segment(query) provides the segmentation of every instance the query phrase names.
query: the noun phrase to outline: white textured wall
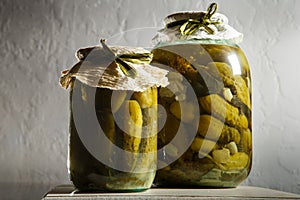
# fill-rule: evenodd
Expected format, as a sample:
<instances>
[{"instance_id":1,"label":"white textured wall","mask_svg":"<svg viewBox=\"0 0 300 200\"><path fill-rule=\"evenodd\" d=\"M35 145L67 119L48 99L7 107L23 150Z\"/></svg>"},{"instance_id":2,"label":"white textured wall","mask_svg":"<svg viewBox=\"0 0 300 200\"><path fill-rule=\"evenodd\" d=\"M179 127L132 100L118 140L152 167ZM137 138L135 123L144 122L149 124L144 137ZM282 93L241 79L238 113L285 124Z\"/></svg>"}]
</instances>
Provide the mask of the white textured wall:
<instances>
[{"instance_id":1,"label":"white textured wall","mask_svg":"<svg viewBox=\"0 0 300 200\"><path fill-rule=\"evenodd\" d=\"M1 57L0 80L0 182L8 182L63 183L68 181L67 166L68 128L68 92L61 89L58 83L60 71L74 64L76 60L74 54L77 49L85 46L98 44L100 37L107 38L113 34L126 30L139 27L162 26L162 18L170 13L182 10L206 9L210 1L188 0L93 0L86 1L78 0L73 1L69 0L0 0L0 53ZM245 35L244 41L241 45L245 52L252 67L254 99L253 97L254 159L252 172L245 184L267 187L291 192L300 193L300 105L300 91L298 87L300 76L299 56L300 48L300 0L217 0L221 12L227 14L231 24Z\"/></svg>"}]
</instances>

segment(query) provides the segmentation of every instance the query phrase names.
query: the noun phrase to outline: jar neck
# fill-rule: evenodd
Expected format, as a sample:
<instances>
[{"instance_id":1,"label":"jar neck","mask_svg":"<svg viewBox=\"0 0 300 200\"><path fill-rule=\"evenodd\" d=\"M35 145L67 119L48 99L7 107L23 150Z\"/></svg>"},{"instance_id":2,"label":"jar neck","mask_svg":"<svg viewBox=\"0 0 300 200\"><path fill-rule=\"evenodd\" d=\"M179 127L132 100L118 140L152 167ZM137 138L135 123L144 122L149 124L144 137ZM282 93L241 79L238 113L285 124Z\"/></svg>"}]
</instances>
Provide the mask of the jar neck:
<instances>
[{"instance_id":1,"label":"jar neck","mask_svg":"<svg viewBox=\"0 0 300 200\"><path fill-rule=\"evenodd\" d=\"M232 42L228 40L219 40L201 39L192 39L188 40L178 40L170 42L166 41L167 42L160 42L157 44L156 44L154 48L158 48L163 46L167 46L183 44L212 44L223 45L235 47L240 47L237 44Z\"/></svg>"}]
</instances>

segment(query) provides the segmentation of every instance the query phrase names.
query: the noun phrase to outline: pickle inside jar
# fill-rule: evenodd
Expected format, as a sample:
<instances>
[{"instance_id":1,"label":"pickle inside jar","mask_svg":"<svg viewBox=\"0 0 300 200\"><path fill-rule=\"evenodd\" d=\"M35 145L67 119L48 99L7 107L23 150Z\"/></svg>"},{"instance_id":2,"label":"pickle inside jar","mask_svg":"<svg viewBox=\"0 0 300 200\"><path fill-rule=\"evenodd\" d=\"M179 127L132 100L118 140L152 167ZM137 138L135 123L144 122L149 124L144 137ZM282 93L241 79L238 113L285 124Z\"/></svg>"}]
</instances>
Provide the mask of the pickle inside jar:
<instances>
[{"instance_id":1,"label":"pickle inside jar","mask_svg":"<svg viewBox=\"0 0 300 200\"><path fill-rule=\"evenodd\" d=\"M153 65L170 67L181 73L190 84L185 87L192 87L198 99L198 103L191 106L196 106L200 108L198 115L200 115L200 121L196 125L188 122L194 117L180 116L180 105L184 107L184 103L176 100L176 94L172 97L165 95L165 88L160 88L159 93L159 102L165 108L168 115L167 123L159 134L158 142L160 147L166 146L174 137L178 123L183 123L186 127L193 126L198 126L197 134L189 148L175 162L160 170L158 170L155 185L162 185L185 186L189 185L196 186L221 187L235 187L246 178L250 171L252 158L251 123L251 80L249 68L247 61L243 53L239 48L232 46L217 44L177 44L175 45L162 46L152 50L153 56ZM172 82L169 78L170 84L178 84L179 81ZM179 143L172 148L182 148ZM168 162L167 158L158 162ZM169 125L174 123L174 127ZM182 90L183 94L187 92Z\"/></svg>"},{"instance_id":2,"label":"pickle inside jar","mask_svg":"<svg viewBox=\"0 0 300 200\"><path fill-rule=\"evenodd\" d=\"M70 171L71 179L75 186L81 190L143 190L150 187L154 178L156 166L156 154L142 154L148 152L155 152L157 148L156 128L155 126L157 118L157 102L152 99L150 104L148 100L153 98L157 91L156 87L149 88L147 92L119 91L113 91L109 89L93 88L76 81L71 91L71 105L70 142ZM91 153L83 141L79 132L81 124L75 124L74 116L78 121L82 121L83 126L88 126L89 134L89 140L96 144L94 148L98 150ZM91 112L95 112L98 124L92 125L87 122L91 119ZM108 159L108 163L104 163L98 160L94 154L95 152ZM98 138L100 127L109 142L104 144L104 139ZM129 154L119 154L116 148L120 148L124 152L129 152ZM74 109L76 109L76 117L74 114ZM118 169L112 167L118 165ZM95 110L87 109L91 107ZM80 114L78 115L78 109Z\"/></svg>"}]
</instances>

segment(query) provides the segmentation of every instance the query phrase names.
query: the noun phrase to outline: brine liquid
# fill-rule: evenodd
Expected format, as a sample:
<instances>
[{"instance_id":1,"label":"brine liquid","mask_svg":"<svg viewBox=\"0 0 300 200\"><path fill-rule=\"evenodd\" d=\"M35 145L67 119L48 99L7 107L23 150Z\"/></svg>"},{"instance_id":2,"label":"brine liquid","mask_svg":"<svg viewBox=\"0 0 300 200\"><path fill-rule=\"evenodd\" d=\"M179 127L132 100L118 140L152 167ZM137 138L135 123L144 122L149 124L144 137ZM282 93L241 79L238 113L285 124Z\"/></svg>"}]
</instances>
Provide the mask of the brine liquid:
<instances>
[{"instance_id":1,"label":"brine liquid","mask_svg":"<svg viewBox=\"0 0 300 200\"><path fill-rule=\"evenodd\" d=\"M70 99L71 107L70 130L70 139L69 154L70 164L69 168L71 180L76 187L81 191L87 190L106 191L138 191L150 188L154 178L156 170L157 127L157 92L157 88L150 88L144 92L118 91L113 91L108 89L94 88L88 86L76 80L71 91Z\"/></svg>"},{"instance_id":2,"label":"brine liquid","mask_svg":"<svg viewBox=\"0 0 300 200\"><path fill-rule=\"evenodd\" d=\"M165 148L164 155L158 155L159 162L169 164L157 172L155 184L161 186L172 186L235 187L247 177L251 169L252 156L251 79L248 63L243 53L239 48L225 45L211 44L179 44L159 47L151 51L154 55L152 64L169 70L168 78L170 83L168 87L159 89L159 103L166 109L167 117L164 127L159 133L158 148ZM181 137L176 139L179 132ZM176 160L170 164L171 159Z\"/></svg>"}]
</instances>

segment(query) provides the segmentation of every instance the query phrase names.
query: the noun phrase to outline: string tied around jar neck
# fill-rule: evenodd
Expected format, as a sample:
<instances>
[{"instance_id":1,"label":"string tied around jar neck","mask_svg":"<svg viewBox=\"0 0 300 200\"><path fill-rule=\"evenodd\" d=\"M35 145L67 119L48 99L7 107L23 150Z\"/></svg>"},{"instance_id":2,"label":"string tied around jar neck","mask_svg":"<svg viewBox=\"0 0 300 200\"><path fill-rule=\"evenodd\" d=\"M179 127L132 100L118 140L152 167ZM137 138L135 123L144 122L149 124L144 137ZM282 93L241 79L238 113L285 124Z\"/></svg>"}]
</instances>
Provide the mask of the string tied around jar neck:
<instances>
[{"instance_id":1,"label":"string tied around jar neck","mask_svg":"<svg viewBox=\"0 0 300 200\"><path fill-rule=\"evenodd\" d=\"M134 78L137 76L137 70L129 64L127 62L133 63L136 64L142 64L140 63L149 64L151 61L153 56L152 53L144 53L124 54L119 54L115 52L108 47L105 42L106 41L105 39L101 39L100 42L103 48L107 54L107 56L111 57L116 63L119 68L120 68L124 75Z\"/></svg>"},{"instance_id":2,"label":"string tied around jar neck","mask_svg":"<svg viewBox=\"0 0 300 200\"><path fill-rule=\"evenodd\" d=\"M219 24L222 22L218 21L215 21L211 20L211 17L216 13L218 6L216 3L211 3L204 15L202 16L198 19L187 19L176 21L166 25L167 28L175 27L176 26L180 26L180 31L182 36L190 35L194 33L197 30L203 27L209 34L214 34L214 30L208 26L211 25Z\"/></svg>"}]
</instances>

